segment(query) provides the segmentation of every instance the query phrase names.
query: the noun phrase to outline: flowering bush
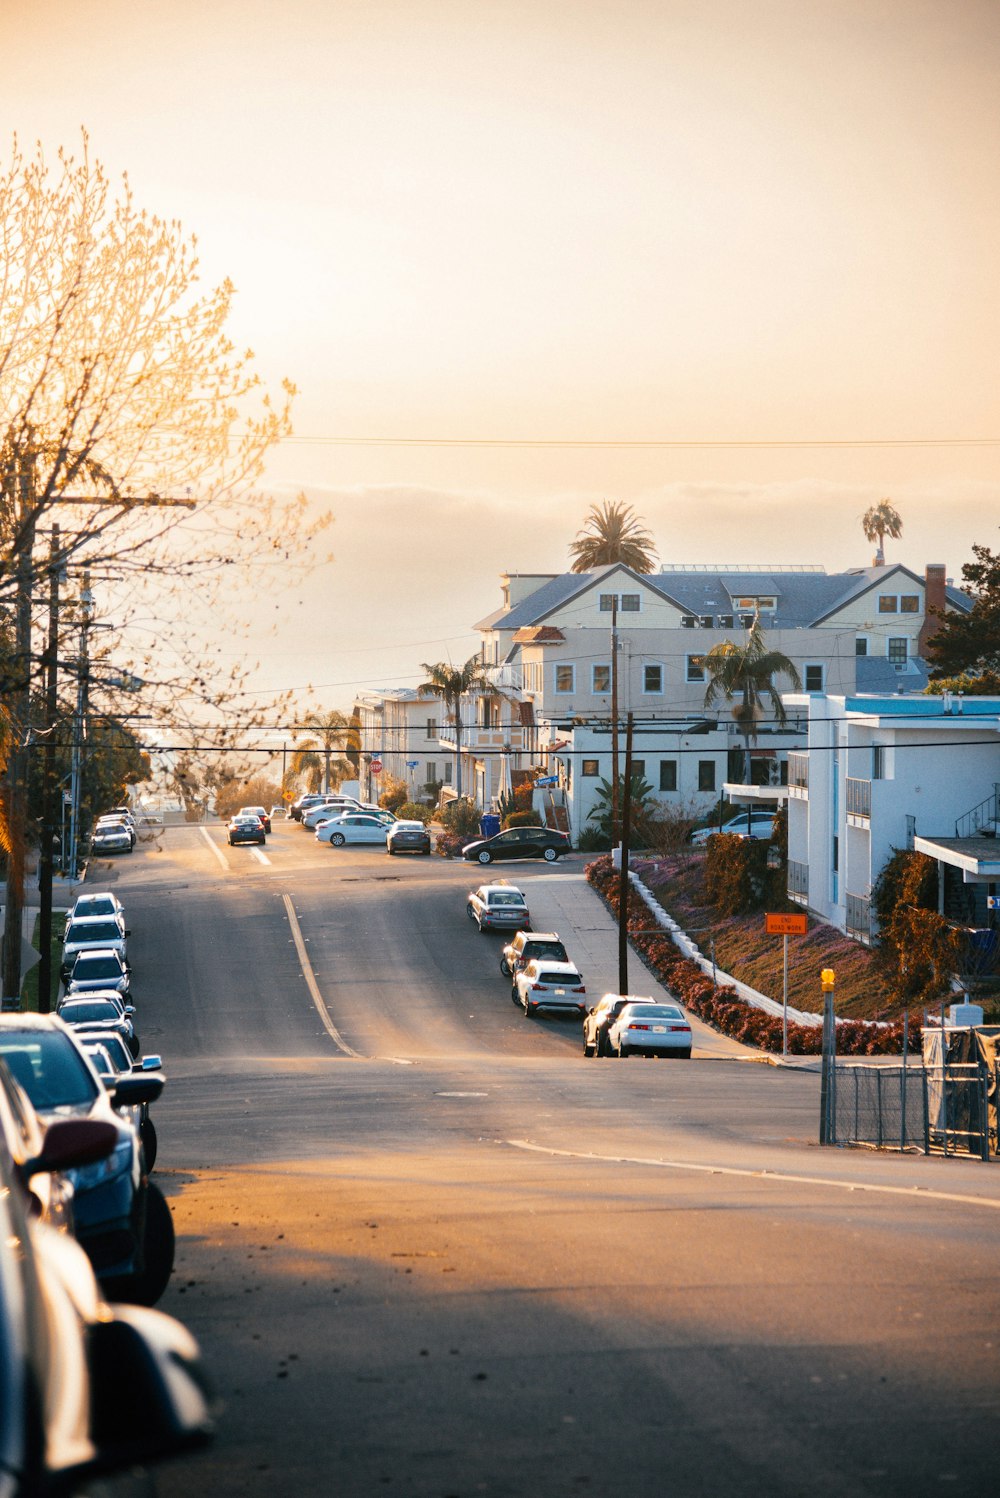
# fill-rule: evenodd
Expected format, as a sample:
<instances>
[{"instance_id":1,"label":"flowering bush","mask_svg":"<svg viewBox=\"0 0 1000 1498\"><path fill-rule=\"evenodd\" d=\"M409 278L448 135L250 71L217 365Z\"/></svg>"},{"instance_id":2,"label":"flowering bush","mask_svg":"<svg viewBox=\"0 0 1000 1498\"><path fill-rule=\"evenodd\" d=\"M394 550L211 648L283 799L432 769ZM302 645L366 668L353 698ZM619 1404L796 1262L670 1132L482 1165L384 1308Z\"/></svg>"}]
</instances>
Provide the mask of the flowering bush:
<instances>
[{"instance_id":1,"label":"flowering bush","mask_svg":"<svg viewBox=\"0 0 1000 1498\"><path fill-rule=\"evenodd\" d=\"M696 962L684 956L668 934L649 934L650 911L634 889L630 887L627 917L631 943L652 973L676 996L683 1006L717 1030L745 1044L776 1054L782 1049L782 1019L747 1002L731 987L718 988ZM886 1026L855 1020L837 1024L837 1054L854 1055L896 1054L902 1051L902 1020ZM585 875L613 913L617 916L619 875L608 856L589 864ZM788 1047L790 1054L818 1054L821 1050L821 1027L788 1022ZM920 1027L913 1026L910 1032L910 1045L920 1049Z\"/></svg>"},{"instance_id":2,"label":"flowering bush","mask_svg":"<svg viewBox=\"0 0 1000 1498\"><path fill-rule=\"evenodd\" d=\"M437 833L435 841L435 852L442 857L450 858L461 857L463 846L471 840L468 836L464 836L449 832Z\"/></svg>"}]
</instances>

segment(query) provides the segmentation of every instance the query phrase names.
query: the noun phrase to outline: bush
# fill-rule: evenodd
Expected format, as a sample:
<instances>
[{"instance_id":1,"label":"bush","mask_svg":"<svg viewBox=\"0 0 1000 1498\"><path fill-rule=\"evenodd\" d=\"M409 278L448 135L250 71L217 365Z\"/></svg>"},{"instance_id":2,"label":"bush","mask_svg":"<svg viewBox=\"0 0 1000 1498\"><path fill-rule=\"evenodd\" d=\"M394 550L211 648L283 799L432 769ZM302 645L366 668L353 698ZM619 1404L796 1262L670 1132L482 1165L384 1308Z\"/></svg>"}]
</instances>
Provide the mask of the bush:
<instances>
[{"instance_id":1,"label":"bush","mask_svg":"<svg viewBox=\"0 0 1000 1498\"><path fill-rule=\"evenodd\" d=\"M432 810L423 804L410 801L405 801L395 809L397 817L402 820L422 821L425 825L431 821L433 815Z\"/></svg>"},{"instance_id":2,"label":"bush","mask_svg":"<svg viewBox=\"0 0 1000 1498\"><path fill-rule=\"evenodd\" d=\"M462 797L453 800L441 809L438 815L438 819L448 832L454 833L468 842L479 835L479 810L471 799Z\"/></svg>"},{"instance_id":3,"label":"bush","mask_svg":"<svg viewBox=\"0 0 1000 1498\"><path fill-rule=\"evenodd\" d=\"M610 839L606 832L597 827L591 826L582 828L576 842L577 850L583 852L602 852L611 848Z\"/></svg>"},{"instance_id":4,"label":"bush","mask_svg":"<svg viewBox=\"0 0 1000 1498\"><path fill-rule=\"evenodd\" d=\"M405 782L391 775L384 774L381 781L381 791L378 799L379 805L386 809L396 812L397 808L407 800L408 792Z\"/></svg>"},{"instance_id":5,"label":"bush","mask_svg":"<svg viewBox=\"0 0 1000 1498\"><path fill-rule=\"evenodd\" d=\"M515 811L508 814L502 821L503 829L522 826L536 826L540 823L537 815L534 811Z\"/></svg>"},{"instance_id":6,"label":"bush","mask_svg":"<svg viewBox=\"0 0 1000 1498\"><path fill-rule=\"evenodd\" d=\"M767 891L767 862L768 844L760 840L722 833L709 839L706 846L705 891L710 901L722 916L734 916L762 908Z\"/></svg>"},{"instance_id":7,"label":"bush","mask_svg":"<svg viewBox=\"0 0 1000 1498\"><path fill-rule=\"evenodd\" d=\"M470 840L468 837L446 832L438 834L435 840L434 849L437 855L448 858L460 857L464 846Z\"/></svg>"}]
</instances>

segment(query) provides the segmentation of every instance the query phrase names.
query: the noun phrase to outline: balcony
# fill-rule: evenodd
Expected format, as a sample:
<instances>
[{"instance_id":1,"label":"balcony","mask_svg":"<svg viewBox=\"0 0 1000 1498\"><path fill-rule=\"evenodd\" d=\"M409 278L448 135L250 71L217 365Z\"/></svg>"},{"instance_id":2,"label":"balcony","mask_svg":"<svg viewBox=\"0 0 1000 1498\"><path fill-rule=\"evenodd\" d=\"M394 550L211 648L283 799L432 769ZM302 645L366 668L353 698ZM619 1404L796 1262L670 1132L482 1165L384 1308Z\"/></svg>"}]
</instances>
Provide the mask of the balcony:
<instances>
[{"instance_id":1,"label":"balcony","mask_svg":"<svg viewBox=\"0 0 1000 1498\"><path fill-rule=\"evenodd\" d=\"M790 752L788 756L788 789L790 798L808 800L809 768L809 754Z\"/></svg>"},{"instance_id":2,"label":"balcony","mask_svg":"<svg viewBox=\"0 0 1000 1498\"><path fill-rule=\"evenodd\" d=\"M801 904L808 904L808 879L809 867L807 863L796 861L789 859L787 865L787 893L789 898Z\"/></svg>"},{"instance_id":3,"label":"balcony","mask_svg":"<svg viewBox=\"0 0 1000 1498\"><path fill-rule=\"evenodd\" d=\"M846 781L846 811L849 825L869 825L871 816L871 796L872 784L871 780L848 777Z\"/></svg>"},{"instance_id":4,"label":"balcony","mask_svg":"<svg viewBox=\"0 0 1000 1498\"><path fill-rule=\"evenodd\" d=\"M846 931L849 936L867 945L872 945L873 938L871 905L869 898L847 893L846 898Z\"/></svg>"}]
</instances>

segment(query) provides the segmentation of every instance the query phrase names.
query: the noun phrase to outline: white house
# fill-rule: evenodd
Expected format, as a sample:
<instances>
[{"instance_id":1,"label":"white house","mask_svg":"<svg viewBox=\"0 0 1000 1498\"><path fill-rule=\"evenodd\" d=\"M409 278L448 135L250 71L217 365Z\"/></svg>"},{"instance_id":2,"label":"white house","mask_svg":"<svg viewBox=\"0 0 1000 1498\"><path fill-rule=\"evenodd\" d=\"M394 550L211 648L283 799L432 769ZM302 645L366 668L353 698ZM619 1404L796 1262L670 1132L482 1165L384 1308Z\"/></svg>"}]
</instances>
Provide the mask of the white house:
<instances>
[{"instance_id":1,"label":"white house","mask_svg":"<svg viewBox=\"0 0 1000 1498\"><path fill-rule=\"evenodd\" d=\"M873 932L869 897L876 878L895 849L917 849L939 861L939 909L967 925L988 925L987 900L1000 886L1000 699L941 696L795 695L785 696L787 709L806 718L805 749L789 756L788 811L789 896L851 935L868 942Z\"/></svg>"}]
</instances>

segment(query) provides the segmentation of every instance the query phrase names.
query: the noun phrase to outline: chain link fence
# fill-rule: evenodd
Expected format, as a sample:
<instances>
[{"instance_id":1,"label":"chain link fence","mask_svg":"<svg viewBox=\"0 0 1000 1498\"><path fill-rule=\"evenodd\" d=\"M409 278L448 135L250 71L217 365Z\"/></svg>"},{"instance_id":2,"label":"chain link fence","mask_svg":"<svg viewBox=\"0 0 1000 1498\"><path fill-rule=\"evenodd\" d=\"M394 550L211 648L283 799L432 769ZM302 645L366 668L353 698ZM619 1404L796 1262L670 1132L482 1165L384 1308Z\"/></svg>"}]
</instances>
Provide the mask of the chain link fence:
<instances>
[{"instance_id":1,"label":"chain link fence","mask_svg":"<svg viewBox=\"0 0 1000 1498\"><path fill-rule=\"evenodd\" d=\"M1000 1094L1000 1062L990 1066L982 1061L936 1065L887 1066L834 1064L829 1074L827 1144L864 1145L883 1149L972 1156L986 1161L998 1153L997 1099Z\"/></svg>"}]
</instances>

